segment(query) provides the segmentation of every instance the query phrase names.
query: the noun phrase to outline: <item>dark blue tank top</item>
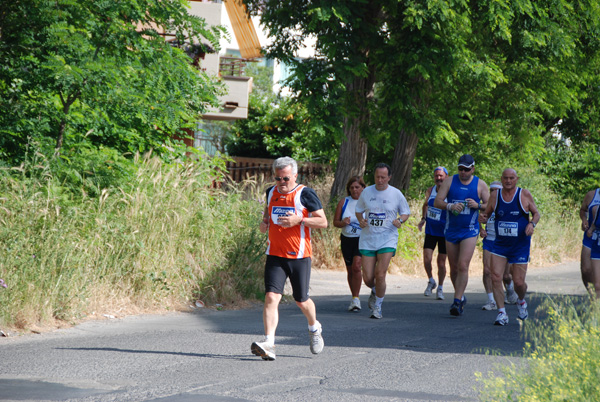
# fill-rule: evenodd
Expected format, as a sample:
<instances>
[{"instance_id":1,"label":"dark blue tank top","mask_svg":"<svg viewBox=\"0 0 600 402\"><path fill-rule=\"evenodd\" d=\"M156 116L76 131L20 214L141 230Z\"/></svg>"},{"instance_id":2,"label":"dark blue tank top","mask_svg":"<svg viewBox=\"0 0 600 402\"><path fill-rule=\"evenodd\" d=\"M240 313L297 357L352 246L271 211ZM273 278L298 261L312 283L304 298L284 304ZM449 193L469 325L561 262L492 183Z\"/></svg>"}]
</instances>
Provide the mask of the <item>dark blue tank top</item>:
<instances>
[{"instance_id":1,"label":"dark blue tank top","mask_svg":"<svg viewBox=\"0 0 600 402\"><path fill-rule=\"evenodd\" d=\"M525 231L526 227L529 222L529 214L524 211L521 202L521 197L522 189L518 187L511 201L505 202L502 197L501 191L497 191L497 201L495 211L495 221L496 237L495 244L499 246L511 245L522 240L526 237Z\"/></svg>"},{"instance_id":2,"label":"dark blue tank top","mask_svg":"<svg viewBox=\"0 0 600 402\"><path fill-rule=\"evenodd\" d=\"M593 218L592 214L592 210L595 205L600 205L600 187L595 190L594 196L591 201L588 205L588 221L591 226ZM586 233L584 231L583 240L583 245L589 248L591 247L592 243L596 241L599 237L600 233L600 229L597 229L594 233L592 238L587 237Z\"/></svg>"}]
</instances>

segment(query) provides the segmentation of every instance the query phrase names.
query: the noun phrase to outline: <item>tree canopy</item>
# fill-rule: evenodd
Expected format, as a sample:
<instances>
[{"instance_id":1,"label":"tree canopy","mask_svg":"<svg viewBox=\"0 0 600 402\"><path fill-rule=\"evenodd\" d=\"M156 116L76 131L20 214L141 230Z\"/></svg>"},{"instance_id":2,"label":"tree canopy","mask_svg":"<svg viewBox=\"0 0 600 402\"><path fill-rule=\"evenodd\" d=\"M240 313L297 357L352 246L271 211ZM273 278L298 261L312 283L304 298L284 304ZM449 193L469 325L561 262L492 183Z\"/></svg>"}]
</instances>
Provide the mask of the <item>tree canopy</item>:
<instances>
[{"instance_id":1,"label":"tree canopy","mask_svg":"<svg viewBox=\"0 0 600 402\"><path fill-rule=\"evenodd\" d=\"M42 0L2 0L0 10L0 158L9 163L17 163L23 159L28 144L34 143L46 153L63 153L77 146L108 147L123 153L154 149L159 153L167 151L171 135L198 120L209 104L215 104L221 90L218 82L192 65L192 58L217 50L222 28L208 27L202 19L188 15L185 0L130 0L126 1Z\"/></svg>"},{"instance_id":2,"label":"tree canopy","mask_svg":"<svg viewBox=\"0 0 600 402\"><path fill-rule=\"evenodd\" d=\"M247 119L238 120L230 125L224 139L225 148L230 155L266 158L275 158L283 156L291 156L299 160L328 164L336 157L335 138L333 134L339 127L339 123L334 127L327 126L327 122L322 121L317 113L311 112L304 103L294 98L281 96L272 92L273 82L272 75L267 67L250 64L244 73L254 78L253 90L250 94L249 99L250 106Z\"/></svg>"},{"instance_id":3,"label":"tree canopy","mask_svg":"<svg viewBox=\"0 0 600 402\"><path fill-rule=\"evenodd\" d=\"M332 196L337 196L342 190L348 177L364 171L366 144L381 154L391 155L393 171L392 184L403 189L408 188L417 149L428 150L427 154L419 156L434 164L448 155L470 152L480 160L501 156L533 161L544 153L544 138L561 119L575 115L581 130L590 120L580 110L597 114L596 110L588 106L598 72L600 10L597 3L590 0L505 0L501 1L439 0L365 0L290 2L246 0L250 10L260 15L274 41L266 53L295 67L290 86L317 111L328 110L331 116L342 114L344 123L344 137L337 140L341 144ZM303 61L294 57L305 38L316 37L316 55Z\"/></svg>"}]
</instances>

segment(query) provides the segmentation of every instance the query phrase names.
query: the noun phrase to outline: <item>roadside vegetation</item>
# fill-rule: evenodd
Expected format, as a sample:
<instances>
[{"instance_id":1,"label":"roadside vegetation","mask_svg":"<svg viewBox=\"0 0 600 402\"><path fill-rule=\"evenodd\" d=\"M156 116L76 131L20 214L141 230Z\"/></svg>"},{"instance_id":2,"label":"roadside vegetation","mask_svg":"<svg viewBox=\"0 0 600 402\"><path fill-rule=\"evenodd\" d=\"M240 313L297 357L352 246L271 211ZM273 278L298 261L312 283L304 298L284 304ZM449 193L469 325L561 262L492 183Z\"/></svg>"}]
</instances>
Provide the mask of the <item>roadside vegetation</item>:
<instances>
[{"instance_id":1,"label":"roadside vegetation","mask_svg":"<svg viewBox=\"0 0 600 402\"><path fill-rule=\"evenodd\" d=\"M0 327L31 330L72 324L88 317L186 309L200 301L208 307L236 307L263 297L262 274L266 237L257 230L264 205L264 191L270 183L251 181L239 184L229 183L223 177L223 160L199 154L196 159L185 162L166 162L151 155L135 157L131 162L117 157L107 162L103 153L89 152L76 164L59 169L39 152L33 152L20 167L0 170L0 250L0 276L8 287L0 289ZM540 266L576 258L580 233L577 224L576 205L558 201L541 176L532 171L523 177L525 187L530 187L544 216L534 236L533 265ZM398 251L389 270L393 273L422 276L421 248L424 234L416 229L425 188L408 195L413 215L401 232ZM315 255L313 265L317 269L344 269L339 246L339 231L331 226L327 230L313 230ZM309 183L319 193L331 222L335 201L328 198L332 177L324 177ZM480 259L476 256L472 267L474 275L480 275Z\"/></svg>"},{"instance_id":2,"label":"roadside vegetation","mask_svg":"<svg viewBox=\"0 0 600 402\"><path fill-rule=\"evenodd\" d=\"M195 162L166 164L159 159L150 156L135 158L126 177L117 185L101 189L96 197L67 186L50 172L44 159L13 169L0 171L0 250L0 276L8 286L0 292L0 326L28 329L74 322L91 315L120 315L143 311L161 311L186 307L198 300L218 302L226 305L260 297L262 278L260 260L264 252L265 237L259 234L256 223L262 211L259 201L245 198L252 193L241 188L215 188L214 183L221 180L218 160L199 159Z\"/></svg>"},{"instance_id":3,"label":"roadside vegetation","mask_svg":"<svg viewBox=\"0 0 600 402\"><path fill-rule=\"evenodd\" d=\"M480 395L481 401L595 401L600 399L600 385L598 381L598 373L600 369L600 346L597 340L600 333L600 310L596 301L564 297L545 300L537 311L536 317L524 323L524 335L528 341L524 350L525 364L521 361L507 360L493 372L477 375L484 385Z\"/></svg>"}]
</instances>

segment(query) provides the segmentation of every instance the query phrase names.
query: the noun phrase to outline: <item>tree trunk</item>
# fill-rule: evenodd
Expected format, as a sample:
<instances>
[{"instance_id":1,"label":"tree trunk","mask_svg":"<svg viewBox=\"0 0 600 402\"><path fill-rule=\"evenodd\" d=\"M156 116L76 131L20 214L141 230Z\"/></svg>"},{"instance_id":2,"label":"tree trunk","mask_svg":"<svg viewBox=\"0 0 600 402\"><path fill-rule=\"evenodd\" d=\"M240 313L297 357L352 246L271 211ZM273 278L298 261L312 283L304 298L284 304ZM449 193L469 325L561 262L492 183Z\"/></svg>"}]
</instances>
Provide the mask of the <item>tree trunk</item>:
<instances>
[{"instance_id":1,"label":"tree trunk","mask_svg":"<svg viewBox=\"0 0 600 402\"><path fill-rule=\"evenodd\" d=\"M367 154L367 142L361 136L360 126L361 122L359 118L346 117L344 120L344 140L341 145L330 196L330 200L334 202L345 194L347 181L354 175L362 176L364 173Z\"/></svg>"},{"instance_id":2,"label":"tree trunk","mask_svg":"<svg viewBox=\"0 0 600 402\"><path fill-rule=\"evenodd\" d=\"M63 144L64 134L66 127L66 117L63 117L60 122L58 134L56 142L54 156L57 157L60 155L60 151L62 147Z\"/></svg>"},{"instance_id":3,"label":"tree trunk","mask_svg":"<svg viewBox=\"0 0 600 402\"><path fill-rule=\"evenodd\" d=\"M67 121L67 117L69 113L70 107L79 97L81 93L81 88L74 93L74 94L67 96L66 101L61 92L59 92L59 97L61 101L63 108L63 116L59 125L54 155L56 157L60 156L60 151L63 145L64 138L64 134L66 129Z\"/></svg>"},{"instance_id":4,"label":"tree trunk","mask_svg":"<svg viewBox=\"0 0 600 402\"><path fill-rule=\"evenodd\" d=\"M371 66L369 74L366 78L355 78L351 84L347 87L349 94L348 99L349 109L353 110L345 115L344 122L344 139L341 145L333 183L329 199L333 202L345 194L345 189L347 182L351 177L356 175L361 176L364 174L367 155L367 142L362 136L363 128L367 126L370 122L370 118L369 103L373 100L374 94L375 75L374 68Z\"/></svg>"},{"instance_id":5,"label":"tree trunk","mask_svg":"<svg viewBox=\"0 0 600 402\"><path fill-rule=\"evenodd\" d=\"M392 177L389 184L405 192L409 188L413 164L417 149L418 139L416 133L403 130L401 130L396 143L392 163Z\"/></svg>"}]
</instances>

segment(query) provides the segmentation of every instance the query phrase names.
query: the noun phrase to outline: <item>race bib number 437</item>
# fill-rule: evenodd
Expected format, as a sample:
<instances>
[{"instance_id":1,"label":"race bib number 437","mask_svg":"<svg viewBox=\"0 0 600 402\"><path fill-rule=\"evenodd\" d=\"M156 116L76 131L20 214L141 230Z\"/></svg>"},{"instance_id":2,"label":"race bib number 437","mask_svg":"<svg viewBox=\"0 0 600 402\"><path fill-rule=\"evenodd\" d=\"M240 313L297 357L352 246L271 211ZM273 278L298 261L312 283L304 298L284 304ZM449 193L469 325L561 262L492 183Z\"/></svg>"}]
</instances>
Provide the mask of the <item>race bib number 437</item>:
<instances>
[{"instance_id":1,"label":"race bib number 437","mask_svg":"<svg viewBox=\"0 0 600 402\"><path fill-rule=\"evenodd\" d=\"M386 213L374 213L372 212L368 214L368 218L369 224L370 226L379 227L383 226L386 217Z\"/></svg>"}]
</instances>

